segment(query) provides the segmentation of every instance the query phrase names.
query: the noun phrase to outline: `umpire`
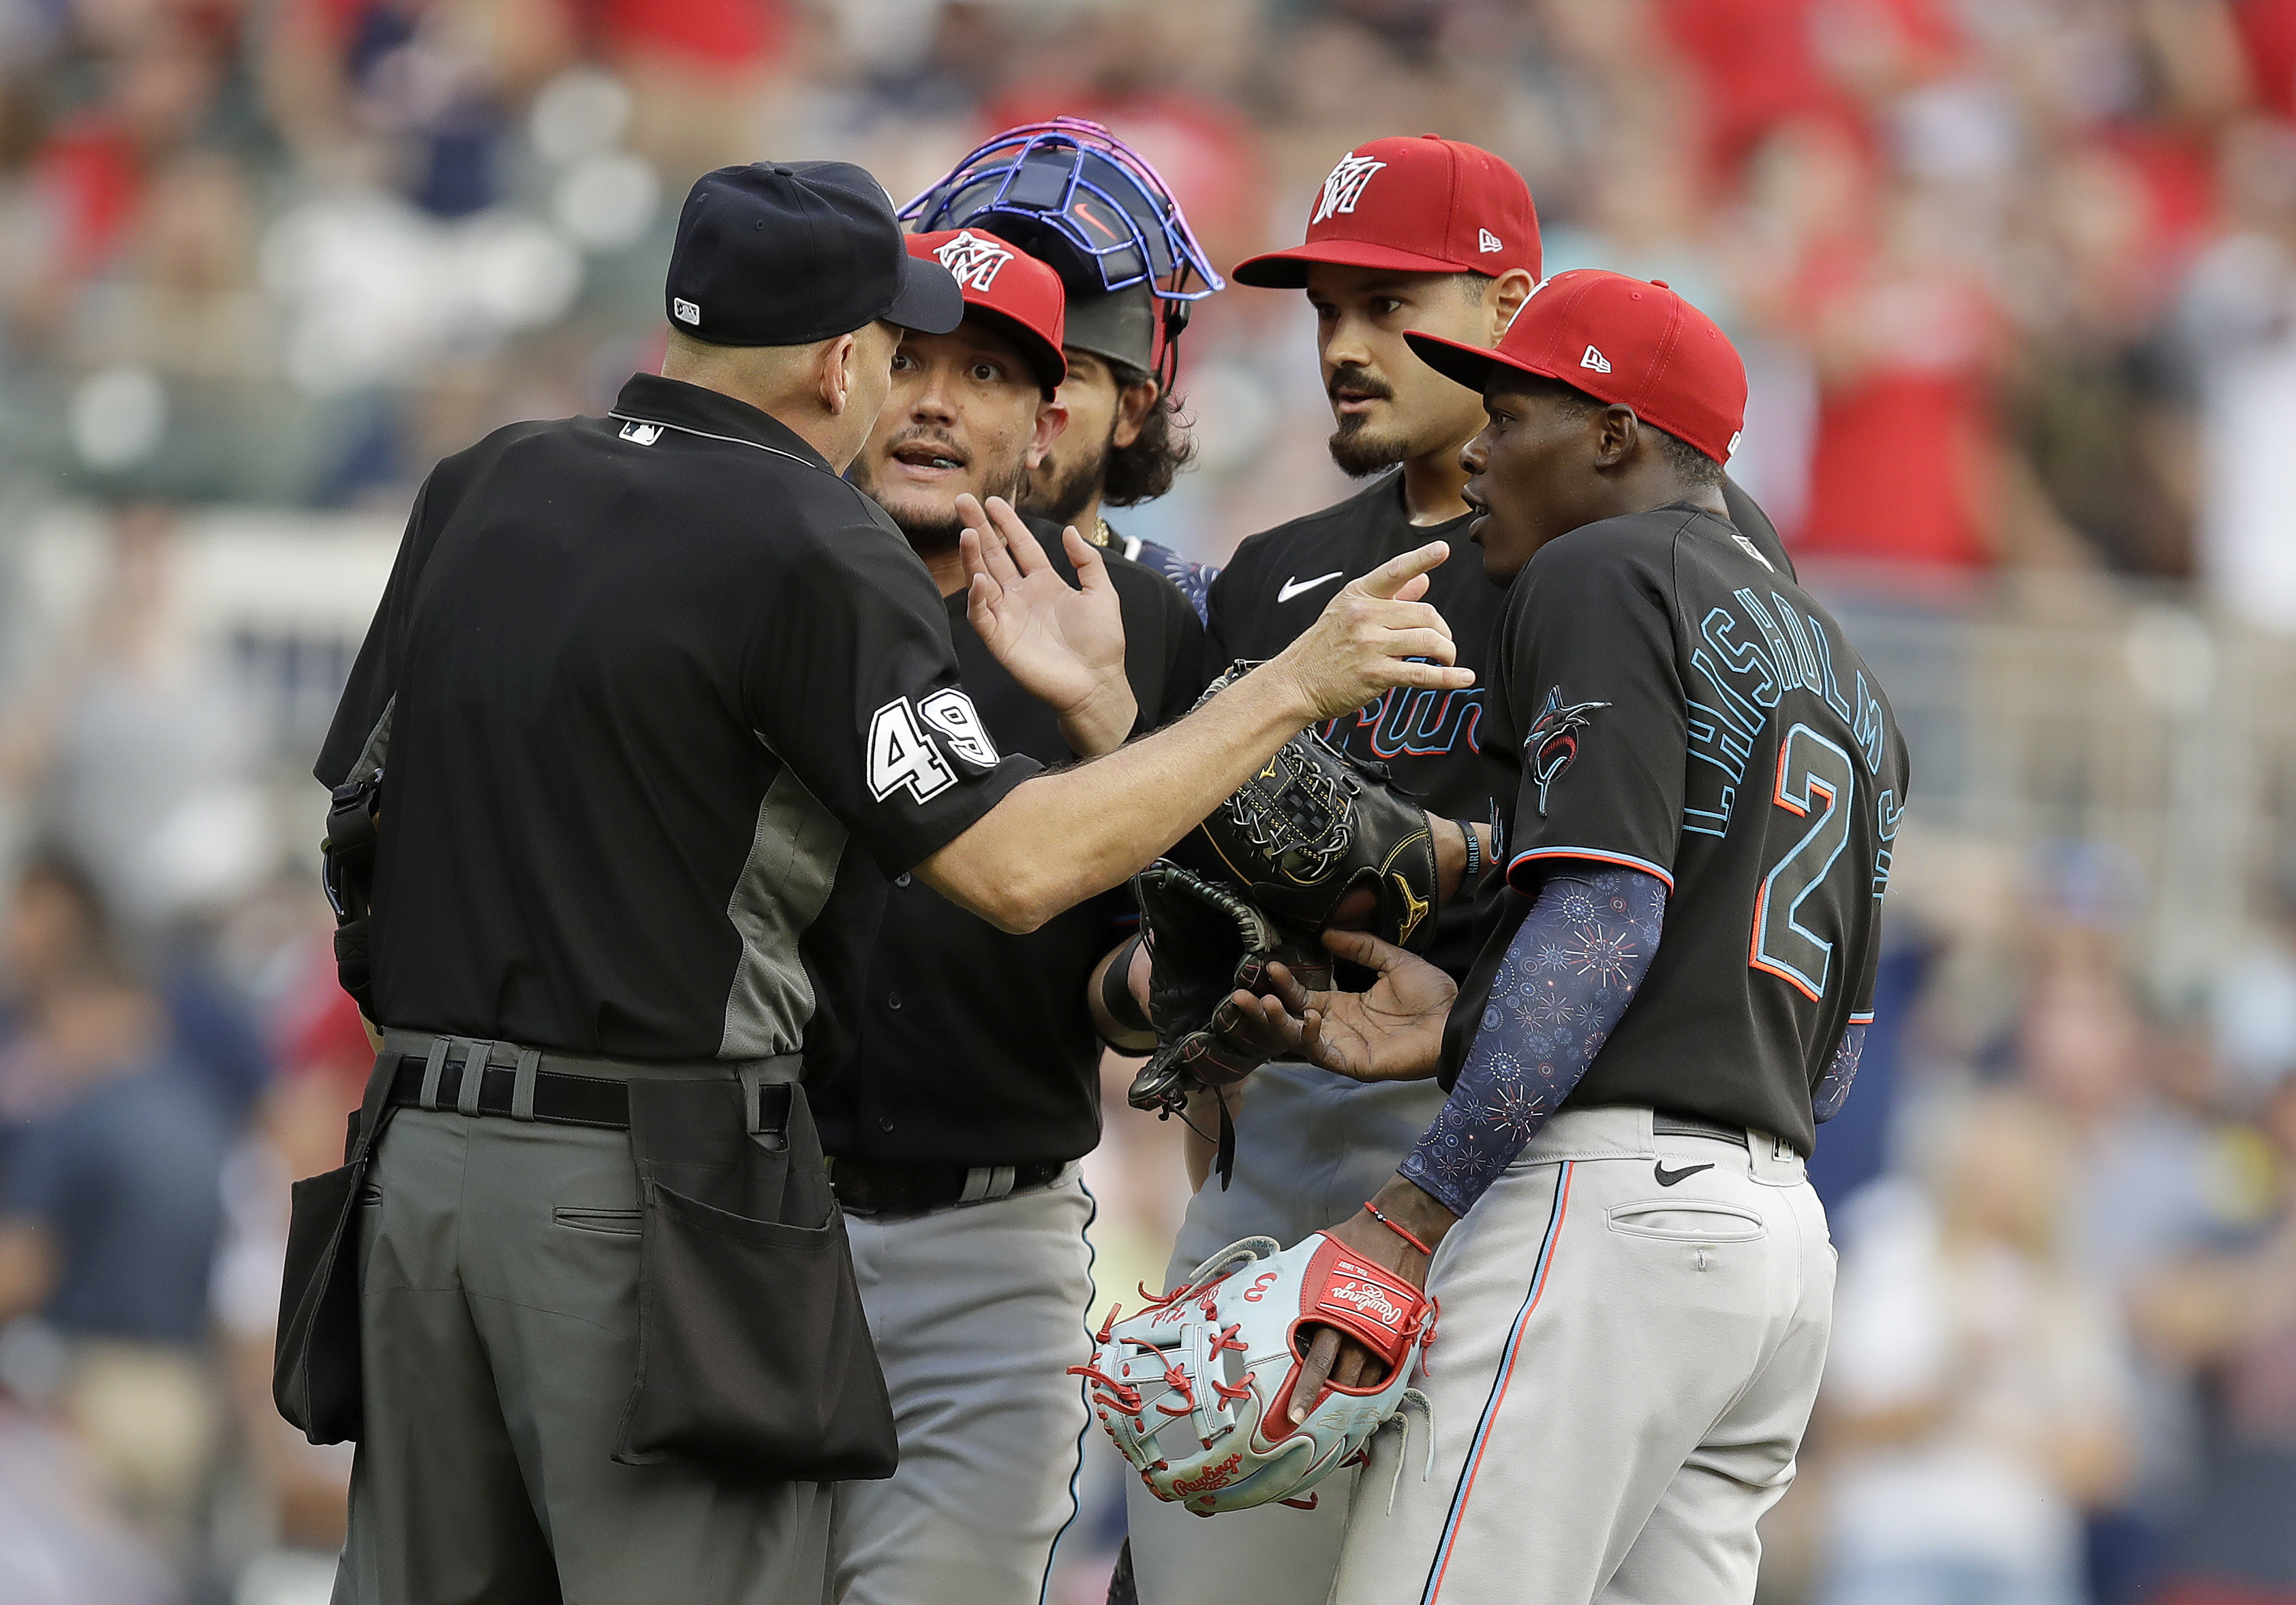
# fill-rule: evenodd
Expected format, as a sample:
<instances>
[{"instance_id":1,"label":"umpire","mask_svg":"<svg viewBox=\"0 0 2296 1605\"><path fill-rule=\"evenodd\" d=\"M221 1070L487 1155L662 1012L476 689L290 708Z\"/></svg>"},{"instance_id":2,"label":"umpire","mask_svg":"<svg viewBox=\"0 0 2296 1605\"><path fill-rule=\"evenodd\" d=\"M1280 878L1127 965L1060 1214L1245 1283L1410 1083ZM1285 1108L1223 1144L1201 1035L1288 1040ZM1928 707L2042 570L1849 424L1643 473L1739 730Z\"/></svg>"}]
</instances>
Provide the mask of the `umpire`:
<instances>
[{"instance_id":1,"label":"umpire","mask_svg":"<svg viewBox=\"0 0 2296 1605\"><path fill-rule=\"evenodd\" d=\"M883 190L860 168L825 163L725 168L699 180L683 209L665 291L672 336L662 374L631 378L610 416L510 426L439 465L426 484L316 772L334 789L330 865L346 979L385 1037L343 1169L298 1183L275 1394L315 1441L359 1440L338 1602L807 1601L823 1594L828 1479L890 1474L892 1428L803 1089L849 1054L865 960L890 876L907 872L1005 929L1024 930L1140 868L1302 725L1366 701L1388 684L1453 684L1447 632L1413 595L1438 549L1342 593L1322 635L1169 730L1058 775L998 753L961 685L942 598L883 513L840 478L877 419L902 329L952 330L963 303L947 271L907 254ZM1089 681L1087 614L1115 611L1095 553L1077 559L1080 589L1051 578L1033 544L987 530L972 619L1029 688Z\"/></svg>"}]
</instances>

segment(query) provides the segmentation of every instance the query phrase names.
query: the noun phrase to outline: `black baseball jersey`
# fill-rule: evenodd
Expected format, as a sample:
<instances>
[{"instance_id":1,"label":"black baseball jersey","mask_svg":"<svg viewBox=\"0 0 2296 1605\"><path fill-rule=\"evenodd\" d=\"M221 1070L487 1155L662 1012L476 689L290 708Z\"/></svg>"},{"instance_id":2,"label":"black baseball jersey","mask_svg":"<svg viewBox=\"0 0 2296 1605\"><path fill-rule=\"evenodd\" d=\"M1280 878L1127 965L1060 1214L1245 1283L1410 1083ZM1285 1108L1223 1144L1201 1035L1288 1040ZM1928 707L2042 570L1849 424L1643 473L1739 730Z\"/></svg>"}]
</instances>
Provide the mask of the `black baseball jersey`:
<instances>
[{"instance_id":1,"label":"black baseball jersey","mask_svg":"<svg viewBox=\"0 0 2296 1605\"><path fill-rule=\"evenodd\" d=\"M1494 975L1549 863L1589 860L1644 870L1669 887L1662 937L1643 986L1565 1105L1642 1104L1768 1131L1808 1152L1815 1138L1811 1096L1847 1024L1870 1018L1882 894L1907 784L1907 758L1882 691L1832 617L1727 520L1683 504L1586 527L1542 547L1513 583L1491 658L1493 734L1521 755L1504 877L1487 886L1485 940L1448 1022L1444 1065L1447 1085L1481 1023ZM1553 963L1584 972L1606 962L1598 946L1555 951Z\"/></svg>"},{"instance_id":2,"label":"black baseball jersey","mask_svg":"<svg viewBox=\"0 0 2296 1605\"><path fill-rule=\"evenodd\" d=\"M828 1154L880 1165L986 1166L1073 1159L1094 1149L1099 1138L1099 1046L1084 994L1094 964L1137 920L1128 889L1121 887L1075 905L1029 935L1006 934L948 902L919 880L897 879L869 964L858 1050L848 1069L816 1092L811 1103ZM1104 554L1124 613L1127 675L1140 708L1136 732L1151 730L1185 712L1193 699L1202 630L1189 601L1168 580L1111 551ZM1074 761L1053 715L1000 666L968 624L962 592L945 602L964 682L998 748L1054 765ZM1073 579L1056 525L1029 520L1055 569Z\"/></svg>"},{"instance_id":3,"label":"black baseball jersey","mask_svg":"<svg viewBox=\"0 0 2296 1605\"><path fill-rule=\"evenodd\" d=\"M439 465L427 481L315 773L329 785L383 766L373 952L373 999L381 1024L637 1060L750 1059L802 1051L810 1077L846 1058L887 883L957 836L1040 766L998 751L961 684L945 606L924 567L883 513L795 434L761 411L709 389L643 374L625 385L612 416L510 426Z\"/></svg>"},{"instance_id":4,"label":"black baseball jersey","mask_svg":"<svg viewBox=\"0 0 2296 1605\"><path fill-rule=\"evenodd\" d=\"M1479 550L1464 538L1465 517L1431 527L1410 523L1399 471L1332 507L1247 538L1210 588L1203 679L1207 684L1234 660L1270 659L1308 628L1341 587L1392 558L1438 538L1449 542L1452 555L1431 574L1427 600L1443 614L1454 635L1459 664L1477 670L1480 684L1463 692L1393 688L1377 701L1318 727L1329 739L1357 757L1386 764L1395 782L1435 814L1473 823L1489 819L1494 801L1513 795L1514 754L1488 729L1483 673L1488 644L1505 595L1485 577ZM1438 913L1437 935L1426 955L1456 976L1464 973L1474 953L1468 899L1456 897Z\"/></svg>"},{"instance_id":5,"label":"black baseball jersey","mask_svg":"<svg viewBox=\"0 0 2296 1605\"><path fill-rule=\"evenodd\" d=\"M1507 807L1514 789L1516 749L1486 731L1486 656L1506 594L1485 577L1480 551L1465 536L1472 514L1435 526L1413 526L1404 498L1403 475L1397 471L1336 505L1247 538L1211 584L1208 597L1204 683L1208 684L1235 660L1272 658L1308 628L1340 587L1398 555L1439 538L1450 544L1451 554L1431 575L1426 599L1442 614L1453 633L1459 664L1477 670L1480 684L1464 692L1394 689L1365 708L1320 726L1324 735L1358 757L1387 765L1395 783L1439 815L1468 822L1485 822ZM1436 935L1426 955L1456 978L1464 974L1476 952L1471 899L1456 897L1438 912ZM1732 483L1728 486L1734 516L1742 516L1767 560L1791 576L1792 567L1767 518Z\"/></svg>"}]
</instances>

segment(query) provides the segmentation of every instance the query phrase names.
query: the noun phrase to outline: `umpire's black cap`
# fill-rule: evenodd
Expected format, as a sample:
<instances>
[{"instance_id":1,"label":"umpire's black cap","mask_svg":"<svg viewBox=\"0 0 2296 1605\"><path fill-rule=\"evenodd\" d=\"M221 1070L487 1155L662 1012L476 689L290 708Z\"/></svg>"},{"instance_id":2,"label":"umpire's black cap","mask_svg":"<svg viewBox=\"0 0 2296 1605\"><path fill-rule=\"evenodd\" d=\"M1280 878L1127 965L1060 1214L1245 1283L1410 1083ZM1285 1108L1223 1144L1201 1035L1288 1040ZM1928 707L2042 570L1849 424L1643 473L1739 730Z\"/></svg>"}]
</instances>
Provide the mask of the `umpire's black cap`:
<instances>
[{"instance_id":1,"label":"umpire's black cap","mask_svg":"<svg viewBox=\"0 0 2296 1605\"><path fill-rule=\"evenodd\" d=\"M817 161L730 166L706 174L693 184L681 212L665 285L666 311L676 327L707 343L740 347L800 345L843 335L879 319L926 333L947 333L962 322L964 303L955 280L939 262L909 255L889 195L867 171L849 163Z\"/></svg>"}]
</instances>

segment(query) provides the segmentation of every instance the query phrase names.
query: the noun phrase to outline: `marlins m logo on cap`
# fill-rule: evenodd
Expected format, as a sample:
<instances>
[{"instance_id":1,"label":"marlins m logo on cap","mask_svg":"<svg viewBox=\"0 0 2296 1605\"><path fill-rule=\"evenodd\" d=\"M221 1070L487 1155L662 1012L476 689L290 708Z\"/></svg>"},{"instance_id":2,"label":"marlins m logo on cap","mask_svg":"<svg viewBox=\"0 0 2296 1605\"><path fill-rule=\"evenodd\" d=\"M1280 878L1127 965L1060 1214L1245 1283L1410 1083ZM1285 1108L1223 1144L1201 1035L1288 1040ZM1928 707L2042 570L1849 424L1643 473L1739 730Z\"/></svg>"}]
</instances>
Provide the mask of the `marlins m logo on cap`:
<instances>
[{"instance_id":1,"label":"marlins m logo on cap","mask_svg":"<svg viewBox=\"0 0 2296 1605\"><path fill-rule=\"evenodd\" d=\"M1381 160L1350 153L1341 159L1324 182L1316 210L1310 219L1310 227L1336 215L1354 213L1370 176L1388 165Z\"/></svg>"},{"instance_id":2,"label":"marlins m logo on cap","mask_svg":"<svg viewBox=\"0 0 2296 1605\"><path fill-rule=\"evenodd\" d=\"M962 288L970 288L986 293L1004 265L1013 259L1015 251L991 239L985 239L966 229L937 249L933 254Z\"/></svg>"}]
</instances>

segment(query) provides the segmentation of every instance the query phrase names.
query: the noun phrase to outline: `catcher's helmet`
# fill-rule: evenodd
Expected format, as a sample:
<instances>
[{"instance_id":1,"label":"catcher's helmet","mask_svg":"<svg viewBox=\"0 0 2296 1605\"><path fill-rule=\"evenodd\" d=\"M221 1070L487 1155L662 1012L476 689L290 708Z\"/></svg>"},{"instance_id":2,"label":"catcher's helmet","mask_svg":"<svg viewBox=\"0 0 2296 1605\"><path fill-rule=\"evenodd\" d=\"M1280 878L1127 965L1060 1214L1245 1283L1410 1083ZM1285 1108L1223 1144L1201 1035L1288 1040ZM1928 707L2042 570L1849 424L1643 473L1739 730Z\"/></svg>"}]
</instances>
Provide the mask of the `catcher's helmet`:
<instances>
[{"instance_id":1,"label":"catcher's helmet","mask_svg":"<svg viewBox=\"0 0 2296 1605\"><path fill-rule=\"evenodd\" d=\"M919 233L962 226L988 229L1054 268L1070 295L1071 336L1106 323L1113 334L1143 290L1160 309L1145 364L1121 350L1102 352L1150 368L1169 389L1177 339L1193 302L1224 288L1169 190L1152 165L1099 123L1061 117L1004 131L964 158L947 175L910 201L898 215ZM1095 318L1103 305L1111 316Z\"/></svg>"}]
</instances>

